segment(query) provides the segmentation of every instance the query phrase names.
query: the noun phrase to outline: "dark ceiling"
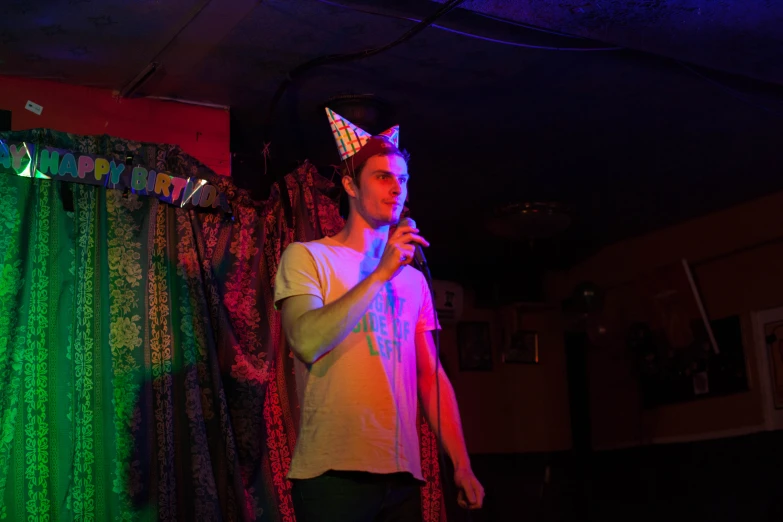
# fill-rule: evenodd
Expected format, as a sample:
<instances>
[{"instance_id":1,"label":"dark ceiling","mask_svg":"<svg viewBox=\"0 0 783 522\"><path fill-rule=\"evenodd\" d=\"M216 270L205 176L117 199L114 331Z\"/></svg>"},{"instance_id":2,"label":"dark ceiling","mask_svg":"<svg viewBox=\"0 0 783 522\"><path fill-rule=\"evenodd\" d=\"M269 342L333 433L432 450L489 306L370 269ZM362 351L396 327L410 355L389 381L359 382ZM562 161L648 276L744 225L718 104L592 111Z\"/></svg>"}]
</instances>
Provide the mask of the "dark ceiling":
<instances>
[{"instance_id":1,"label":"dark ceiling","mask_svg":"<svg viewBox=\"0 0 783 522\"><path fill-rule=\"evenodd\" d=\"M783 188L783 3L760 0L564 0L560 2L468 1L404 43L366 59L319 66L293 78L270 120L266 119L271 99L290 71L316 57L388 45L442 6L443 1L302 0L50 1L9 1L0 6L0 74L45 78L114 89L128 96L152 96L231 106L233 150L246 160L234 171L238 183L263 195L275 176L306 156L329 176L337 156L322 107L332 97L344 94L372 94L382 108L374 121L356 122L379 128L400 123L402 144L412 152L411 209L433 246L429 252L435 277L465 279L504 278L513 271L530 273L532 287L541 268L568 265L609 242L645 232ZM525 201L554 201L568 207L572 226L555 238L529 242L497 239L488 234L484 219L497 205ZM269 173L255 161L265 139L273 141Z\"/></svg>"}]
</instances>

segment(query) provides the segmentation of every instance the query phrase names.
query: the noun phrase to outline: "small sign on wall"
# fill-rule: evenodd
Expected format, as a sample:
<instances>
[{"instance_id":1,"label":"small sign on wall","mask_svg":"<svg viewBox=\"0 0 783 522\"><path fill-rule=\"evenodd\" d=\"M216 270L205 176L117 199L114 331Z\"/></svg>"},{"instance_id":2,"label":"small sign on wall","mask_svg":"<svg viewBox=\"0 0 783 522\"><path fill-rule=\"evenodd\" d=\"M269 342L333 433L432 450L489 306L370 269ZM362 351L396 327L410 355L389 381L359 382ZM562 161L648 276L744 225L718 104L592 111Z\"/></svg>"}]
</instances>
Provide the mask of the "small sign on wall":
<instances>
[{"instance_id":1,"label":"small sign on wall","mask_svg":"<svg viewBox=\"0 0 783 522\"><path fill-rule=\"evenodd\" d=\"M454 282L439 280L433 280L432 284L434 292L434 304L438 314L438 318L441 324L456 324L460 319L462 315L464 303L464 293L461 285Z\"/></svg>"},{"instance_id":2,"label":"small sign on wall","mask_svg":"<svg viewBox=\"0 0 783 522\"><path fill-rule=\"evenodd\" d=\"M25 106L25 109L35 114L40 116L42 114L43 108L42 106L32 101L28 100Z\"/></svg>"}]
</instances>

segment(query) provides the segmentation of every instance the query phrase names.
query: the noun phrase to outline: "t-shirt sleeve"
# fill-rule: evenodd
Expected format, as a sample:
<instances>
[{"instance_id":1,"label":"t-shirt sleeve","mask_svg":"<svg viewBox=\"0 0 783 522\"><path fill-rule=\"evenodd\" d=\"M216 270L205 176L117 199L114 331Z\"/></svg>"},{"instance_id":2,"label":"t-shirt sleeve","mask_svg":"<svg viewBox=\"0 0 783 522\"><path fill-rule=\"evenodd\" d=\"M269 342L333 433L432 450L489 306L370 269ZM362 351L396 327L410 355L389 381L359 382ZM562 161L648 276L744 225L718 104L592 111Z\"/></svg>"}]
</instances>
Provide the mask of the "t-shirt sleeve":
<instances>
[{"instance_id":1,"label":"t-shirt sleeve","mask_svg":"<svg viewBox=\"0 0 783 522\"><path fill-rule=\"evenodd\" d=\"M291 243L284 251L275 277L274 292L274 308L279 311L282 300L299 295L312 295L324 299L315 259L309 250L302 243Z\"/></svg>"},{"instance_id":2,"label":"t-shirt sleeve","mask_svg":"<svg viewBox=\"0 0 783 522\"><path fill-rule=\"evenodd\" d=\"M431 292L426 280L422 274L418 272L422 294L422 302L416 326L416 333L436 330L440 330L441 326L435 313Z\"/></svg>"}]
</instances>

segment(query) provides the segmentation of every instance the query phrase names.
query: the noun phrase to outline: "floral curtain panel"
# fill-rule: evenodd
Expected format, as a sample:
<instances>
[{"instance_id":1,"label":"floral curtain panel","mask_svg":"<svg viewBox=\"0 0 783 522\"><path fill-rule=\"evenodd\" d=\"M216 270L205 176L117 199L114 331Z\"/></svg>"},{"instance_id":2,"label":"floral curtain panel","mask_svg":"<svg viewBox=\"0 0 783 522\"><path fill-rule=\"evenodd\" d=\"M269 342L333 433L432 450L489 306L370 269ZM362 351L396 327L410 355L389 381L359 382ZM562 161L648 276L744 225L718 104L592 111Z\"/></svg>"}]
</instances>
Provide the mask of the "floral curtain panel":
<instances>
[{"instance_id":1,"label":"floral curtain panel","mask_svg":"<svg viewBox=\"0 0 783 522\"><path fill-rule=\"evenodd\" d=\"M287 472L295 441L297 408L291 355L280 334L279 316L272 307L272 283L281 252L291 240L304 241L336 233L342 225L336 205L326 194L332 186L307 162L285 178L293 210L293 228L288 228L276 186L267 202L255 202L225 178L216 176L176 147L140 143L103 136L84 137L44 130L0 134L0 138L86 153L133 155L160 171L206 179L227 195L234 212L184 210L152 198L76 183L0 175L0 390L0 519L33 521L104 520L233 520L294 521ZM444 520L435 437L422 418L422 460L428 483L422 490L424 520Z\"/></svg>"}]
</instances>

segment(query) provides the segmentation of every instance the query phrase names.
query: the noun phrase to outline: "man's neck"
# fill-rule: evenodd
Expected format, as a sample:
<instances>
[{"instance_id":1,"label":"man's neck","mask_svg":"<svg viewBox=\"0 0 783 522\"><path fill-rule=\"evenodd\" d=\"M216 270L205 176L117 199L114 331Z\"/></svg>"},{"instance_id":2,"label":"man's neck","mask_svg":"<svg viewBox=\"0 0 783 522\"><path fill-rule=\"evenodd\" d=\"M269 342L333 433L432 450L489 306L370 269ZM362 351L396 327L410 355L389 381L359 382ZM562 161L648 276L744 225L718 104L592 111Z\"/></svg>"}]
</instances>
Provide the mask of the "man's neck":
<instances>
[{"instance_id":1,"label":"man's neck","mask_svg":"<svg viewBox=\"0 0 783 522\"><path fill-rule=\"evenodd\" d=\"M371 258L380 258L385 248L389 232L389 226L373 227L363 219L356 214L352 213L349 217L344 228L333 238L348 247L353 249Z\"/></svg>"}]
</instances>

